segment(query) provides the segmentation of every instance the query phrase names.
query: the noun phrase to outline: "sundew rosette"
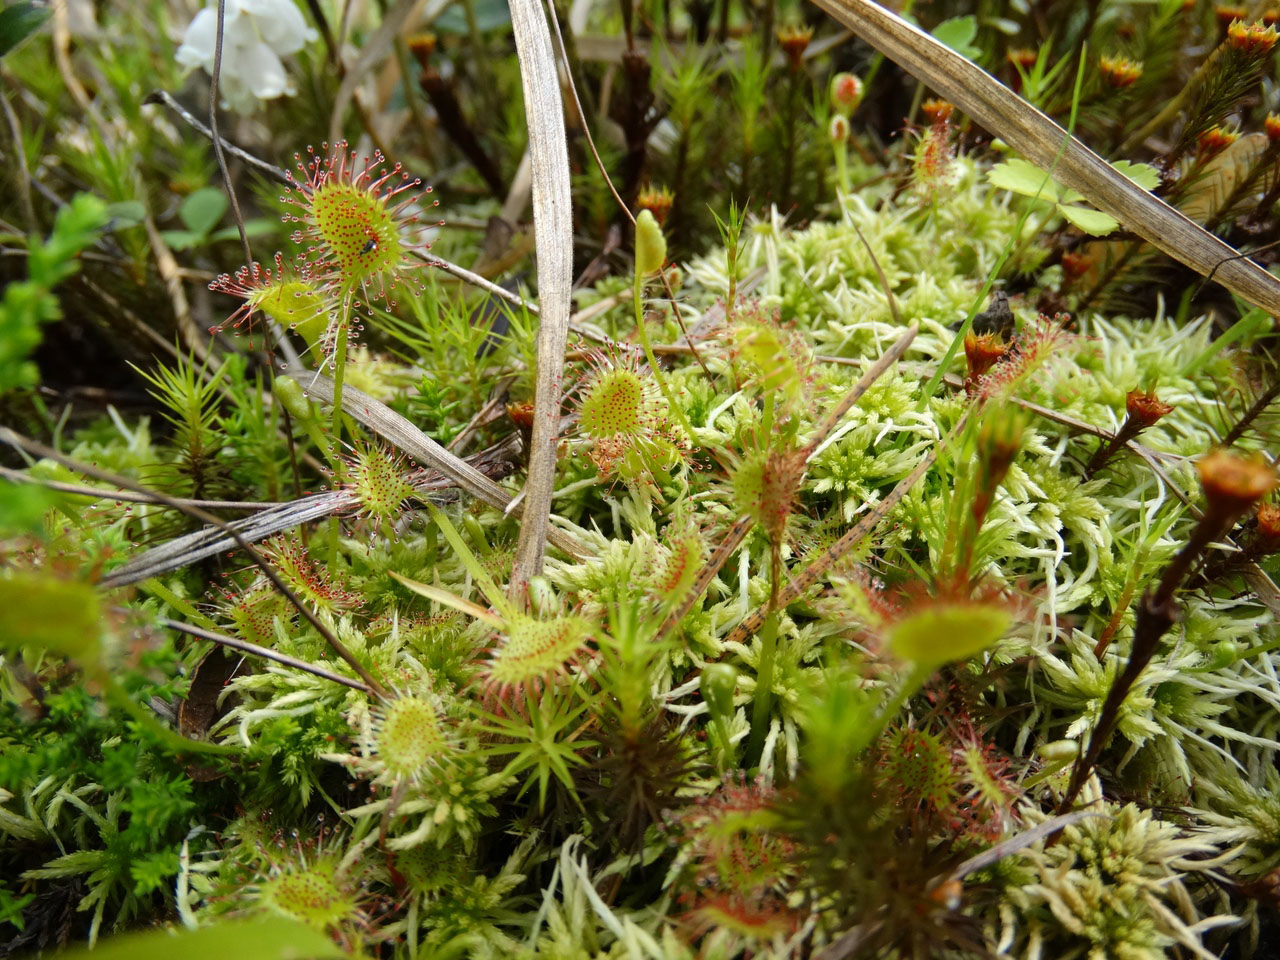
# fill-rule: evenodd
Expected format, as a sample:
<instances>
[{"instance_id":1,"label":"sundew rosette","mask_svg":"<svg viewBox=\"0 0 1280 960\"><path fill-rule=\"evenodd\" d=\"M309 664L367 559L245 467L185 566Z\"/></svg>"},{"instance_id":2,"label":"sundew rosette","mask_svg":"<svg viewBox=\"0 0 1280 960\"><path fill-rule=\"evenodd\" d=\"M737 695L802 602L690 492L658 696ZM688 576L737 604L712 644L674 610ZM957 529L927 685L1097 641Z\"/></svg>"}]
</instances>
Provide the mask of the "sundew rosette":
<instances>
[{"instance_id":1,"label":"sundew rosette","mask_svg":"<svg viewBox=\"0 0 1280 960\"><path fill-rule=\"evenodd\" d=\"M298 177L290 173L291 184L282 200L301 211L284 219L301 225L292 238L306 247L306 256L313 274L327 283L344 299L382 300L388 307L394 305L388 294L399 283L410 282L411 271L420 265L416 257L430 248L429 242L410 240L411 227L420 222L421 210L438 206L439 201L430 196L433 188L412 177L399 163L389 166L379 150L364 164L344 140L319 155L309 146L307 159L297 156Z\"/></svg>"}]
</instances>

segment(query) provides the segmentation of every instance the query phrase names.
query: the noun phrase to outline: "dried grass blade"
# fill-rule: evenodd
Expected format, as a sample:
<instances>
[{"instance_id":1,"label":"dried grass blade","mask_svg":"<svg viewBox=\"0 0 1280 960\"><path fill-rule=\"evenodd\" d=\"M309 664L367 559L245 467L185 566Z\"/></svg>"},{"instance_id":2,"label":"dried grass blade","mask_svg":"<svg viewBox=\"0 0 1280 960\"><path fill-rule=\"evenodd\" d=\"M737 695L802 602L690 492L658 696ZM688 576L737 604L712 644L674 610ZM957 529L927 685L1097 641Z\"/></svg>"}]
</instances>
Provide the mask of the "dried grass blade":
<instances>
[{"instance_id":1,"label":"dried grass blade","mask_svg":"<svg viewBox=\"0 0 1280 960\"><path fill-rule=\"evenodd\" d=\"M1280 281L1240 253L1122 175L1046 115L1037 110L983 70L931 36L870 0L813 0L821 8L896 63L954 103L988 131L1001 138L1042 168L1053 169L1054 177L1174 259L1214 279L1240 297L1274 315L1280 315Z\"/></svg>"},{"instance_id":2,"label":"dried grass blade","mask_svg":"<svg viewBox=\"0 0 1280 960\"><path fill-rule=\"evenodd\" d=\"M539 298L539 314L532 436L528 456L528 474L522 502L523 518L509 590L515 600L529 578L541 571L546 542L553 533L549 521L555 478L555 457L560 423L561 379L569 328L573 241L568 153L559 79L547 20L538 0L511 0L510 10L523 87L529 135Z\"/></svg>"}]
</instances>

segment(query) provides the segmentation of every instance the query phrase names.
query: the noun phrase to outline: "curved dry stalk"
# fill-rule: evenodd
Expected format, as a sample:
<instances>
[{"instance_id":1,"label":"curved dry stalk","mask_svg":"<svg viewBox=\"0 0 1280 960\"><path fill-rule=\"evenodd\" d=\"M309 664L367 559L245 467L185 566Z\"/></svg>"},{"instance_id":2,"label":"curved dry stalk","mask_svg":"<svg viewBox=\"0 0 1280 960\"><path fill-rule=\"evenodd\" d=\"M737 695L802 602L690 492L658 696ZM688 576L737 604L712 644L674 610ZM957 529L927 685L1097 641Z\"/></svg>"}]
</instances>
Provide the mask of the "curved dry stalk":
<instances>
[{"instance_id":1,"label":"curved dry stalk","mask_svg":"<svg viewBox=\"0 0 1280 960\"><path fill-rule=\"evenodd\" d=\"M870 0L813 0L819 7L950 101L979 124L1044 169L1051 169L1055 179L1077 192L1168 255L1205 276L1213 276L1230 291L1273 315L1280 315L1280 281L1254 262L1240 258L1239 252L1124 176L1046 115L1040 112L983 70L931 36Z\"/></svg>"},{"instance_id":2,"label":"curved dry stalk","mask_svg":"<svg viewBox=\"0 0 1280 960\"><path fill-rule=\"evenodd\" d=\"M512 600L520 596L528 579L541 571L546 543L551 532L549 520L555 481L556 446L559 434L562 370L569 329L573 245L569 165L561 91L548 24L538 0L511 0L510 11L524 93L533 181L533 208L540 312L534 390L534 408L526 484L522 496L523 517L509 589Z\"/></svg>"}]
</instances>

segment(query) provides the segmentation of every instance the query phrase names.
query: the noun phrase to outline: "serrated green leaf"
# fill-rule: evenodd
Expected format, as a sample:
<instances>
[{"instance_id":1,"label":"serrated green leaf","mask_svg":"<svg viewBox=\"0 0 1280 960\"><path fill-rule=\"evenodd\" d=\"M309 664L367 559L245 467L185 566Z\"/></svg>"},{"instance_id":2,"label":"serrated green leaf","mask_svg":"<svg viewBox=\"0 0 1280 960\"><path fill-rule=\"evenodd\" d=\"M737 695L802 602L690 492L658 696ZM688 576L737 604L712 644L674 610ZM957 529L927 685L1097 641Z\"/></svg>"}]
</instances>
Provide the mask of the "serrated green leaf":
<instances>
[{"instance_id":1,"label":"serrated green leaf","mask_svg":"<svg viewBox=\"0 0 1280 960\"><path fill-rule=\"evenodd\" d=\"M194 191L182 201L178 213L184 225L191 231L202 236L206 235L216 226L228 208L228 201L222 190L210 186Z\"/></svg>"},{"instance_id":2,"label":"serrated green leaf","mask_svg":"<svg viewBox=\"0 0 1280 960\"><path fill-rule=\"evenodd\" d=\"M1051 202L1058 202L1062 188L1041 169L1021 158L1014 158L994 166L988 173L988 180L993 186L1027 196L1036 197Z\"/></svg>"},{"instance_id":3,"label":"serrated green leaf","mask_svg":"<svg viewBox=\"0 0 1280 960\"><path fill-rule=\"evenodd\" d=\"M1088 208L1069 204L1059 204L1057 209L1065 219L1082 231L1093 236L1104 236L1118 229L1119 225L1115 218L1106 213Z\"/></svg>"},{"instance_id":4,"label":"serrated green leaf","mask_svg":"<svg viewBox=\"0 0 1280 960\"><path fill-rule=\"evenodd\" d=\"M1136 163L1125 160L1120 160L1110 163L1113 168L1127 177L1139 186L1148 191L1156 189L1160 182L1160 173L1154 166L1144 163Z\"/></svg>"}]
</instances>

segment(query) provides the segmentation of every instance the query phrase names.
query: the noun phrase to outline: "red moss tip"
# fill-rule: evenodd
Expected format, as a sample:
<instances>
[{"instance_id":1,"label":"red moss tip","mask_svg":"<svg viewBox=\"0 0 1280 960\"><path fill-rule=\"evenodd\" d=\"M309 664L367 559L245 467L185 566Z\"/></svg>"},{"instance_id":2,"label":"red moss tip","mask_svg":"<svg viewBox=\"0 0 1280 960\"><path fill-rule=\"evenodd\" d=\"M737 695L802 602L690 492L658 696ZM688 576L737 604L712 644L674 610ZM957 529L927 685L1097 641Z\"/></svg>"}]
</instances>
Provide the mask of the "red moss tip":
<instances>
[{"instance_id":1,"label":"red moss tip","mask_svg":"<svg viewBox=\"0 0 1280 960\"><path fill-rule=\"evenodd\" d=\"M955 107L951 102L934 97L923 102L921 109L925 120L931 125L949 122L954 114Z\"/></svg>"},{"instance_id":2,"label":"red moss tip","mask_svg":"<svg viewBox=\"0 0 1280 960\"><path fill-rule=\"evenodd\" d=\"M663 186L657 186L649 185L642 189L637 198L637 210L648 210L660 226L664 224L672 208L674 197L670 190Z\"/></svg>"},{"instance_id":3,"label":"red moss tip","mask_svg":"<svg viewBox=\"0 0 1280 960\"><path fill-rule=\"evenodd\" d=\"M1196 464L1207 503L1210 509L1226 515L1237 516L1257 503L1276 486L1277 478L1274 468L1260 459L1242 457L1220 449L1208 454Z\"/></svg>"},{"instance_id":4,"label":"red moss tip","mask_svg":"<svg viewBox=\"0 0 1280 960\"><path fill-rule=\"evenodd\" d=\"M1235 130L1218 126L1214 126L1198 135L1197 139L1196 156L1199 161L1204 162L1219 154L1239 138L1239 132Z\"/></svg>"},{"instance_id":5,"label":"red moss tip","mask_svg":"<svg viewBox=\"0 0 1280 960\"><path fill-rule=\"evenodd\" d=\"M1269 141L1274 144L1280 141L1280 115L1269 112L1264 121L1264 131Z\"/></svg>"},{"instance_id":6,"label":"red moss tip","mask_svg":"<svg viewBox=\"0 0 1280 960\"><path fill-rule=\"evenodd\" d=\"M1233 49L1249 57L1256 58L1264 57L1272 51L1280 37L1274 27L1260 21L1245 23L1242 18L1231 21L1227 29L1227 43Z\"/></svg>"},{"instance_id":7,"label":"red moss tip","mask_svg":"<svg viewBox=\"0 0 1280 960\"><path fill-rule=\"evenodd\" d=\"M1261 503L1258 508L1256 517L1257 533L1260 542L1261 552L1268 554L1280 551L1280 506L1269 503Z\"/></svg>"},{"instance_id":8,"label":"red moss tip","mask_svg":"<svg viewBox=\"0 0 1280 960\"><path fill-rule=\"evenodd\" d=\"M1009 349L998 333L978 334L971 332L965 335L964 347L968 368L967 383L975 383L984 376L997 363L1006 357Z\"/></svg>"},{"instance_id":9,"label":"red moss tip","mask_svg":"<svg viewBox=\"0 0 1280 960\"><path fill-rule=\"evenodd\" d=\"M1134 389L1126 395L1126 411L1129 419L1136 425L1143 429L1155 424L1174 409L1173 405L1167 404L1160 401L1153 391L1143 391Z\"/></svg>"},{"instance_id":10,"label":"red moss tip","mask_svg":"<svg viewBox=\"0 0 1280 960\"><path fill-rule=\"evenodd\" d=\"M1037 61L1038 55L1036 51L1028 48L1018 48L1007 51L1006 60L1012 65L1027 70L1031 69Z\"/></svg>"},{"instance_id":11,"label":"red moss tip","mask_svg":"<svg viewBox=\"0 0 1280 960\"><path fill-rule=\"evenodd\" d=\"M1083 254L1071 253L1063 253L1061 260L1061 265L1063 273L1063 285L1069 287L1073 285L1090 269L1091 263L1090 259Z\"/></svg>"},{"instance_id":12,"label":"red moss tip","mask_svg":"<svg viewBox=\"0 0 1280 960\"><path fill-rule=\"evenodd\" d=\"M852 73L840 72L832 78L829 92L831 105L836 112L846 117L850 115L860 102L862 97L864 88L861 79Z\"/></svg>"},{"instance_id":13,"label":"red moss tip","mask_svg":"<svg viewBox=\"0 0 1280 960\"><path fill-rule=\"evenodd\" d=\"M1121 89L1131 86L1140 78L1143 72L1143 64L1139 61L1135 61L1122 57L1112 57L1104 55L1099 60L1099 70L1105 83L1112 88Z\"/></svg>"}]
</instances>

